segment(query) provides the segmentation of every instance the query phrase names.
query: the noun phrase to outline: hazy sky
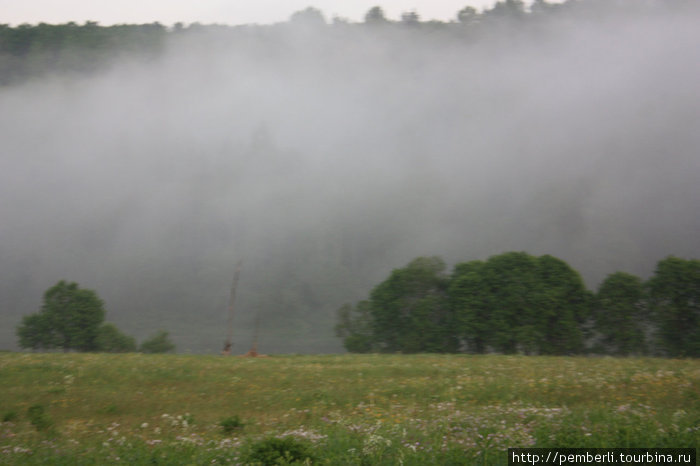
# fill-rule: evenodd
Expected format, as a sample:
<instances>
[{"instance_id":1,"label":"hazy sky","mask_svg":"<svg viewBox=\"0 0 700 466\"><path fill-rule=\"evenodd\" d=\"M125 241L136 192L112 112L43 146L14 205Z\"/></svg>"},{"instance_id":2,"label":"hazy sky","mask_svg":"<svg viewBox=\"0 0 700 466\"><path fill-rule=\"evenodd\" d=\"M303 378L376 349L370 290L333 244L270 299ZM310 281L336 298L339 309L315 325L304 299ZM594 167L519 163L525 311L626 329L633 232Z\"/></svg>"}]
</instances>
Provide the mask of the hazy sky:
<instances>
[{"instance_id":1,"label":"hazy sky","mask_svg":"<svg viewBox=\"0 0 700 466\"><path fill-rule=\"evenodd\" d=\"M52 0L0 0L0 24L45 23L62 23L70 21L81 23L87 20L95 21L105 25L119 23L148 23L156 21L169 25L178 22L190 23L194 22L232 24L271 23L287 20L292 13L310 6L320 9L328 19L337 16L359 22L370 7L381 5L389 18L398 19L402 12L415 10L424 19L452 20L460 9L468 5L481 9L493 5L496 0L355 0L351 1L331 0L247 0L243 1L223 0L124 0L117 2L110 0L66 0L59 2Z\"/></svg>"}]
</instances>

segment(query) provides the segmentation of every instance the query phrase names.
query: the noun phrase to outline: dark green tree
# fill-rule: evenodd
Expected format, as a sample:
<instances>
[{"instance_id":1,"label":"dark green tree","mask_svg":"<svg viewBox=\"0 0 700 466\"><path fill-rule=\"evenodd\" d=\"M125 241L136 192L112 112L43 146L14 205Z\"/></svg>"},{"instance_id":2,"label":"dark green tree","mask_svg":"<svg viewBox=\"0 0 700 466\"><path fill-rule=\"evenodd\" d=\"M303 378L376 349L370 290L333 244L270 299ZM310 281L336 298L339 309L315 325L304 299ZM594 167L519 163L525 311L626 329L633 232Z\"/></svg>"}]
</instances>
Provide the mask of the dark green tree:
<instances>
[{"instance_id":1,"label":"dark green tree","mask_svg":"<svg viewBox=\"0 0 700 466\"><path fill-rule=\"evenodd\" d=\"M504 0L496 3L491 10L486 10L484 13L487 18L492 19L513 20L522 18L526 14L525 5L522 0Z\"/></svg>"},{"instance_id":2,"label":"dark green tree","mask_svg":"<svg viewBox=\"0 0 700 466\"><path fill-rule=\"evenodd\" d=\"M40 313L37 313L22 317L22 323L17 329L17 334L19 338L19 347L36 350L49 349L55 347L54 339L54 335L50 326L50 322L46 315Z\"/></svg>"},{"instance_id":3,"label":"dark green tree","mask_svg":"<svg viewBox=\"0 0 700 466\"><path fill-rule=\"evenodd\" d=\"M140 351L144 353L167 353L175 350L175 346L170 340L168 331L160 330L152 335L140 345Z\"/></svg>"},{"instance_id":4,"label":"dark green tree","mask_svg":"<svg viewBox=\"0 0 700 466\"><path fill-rule=\"evenodd\" d=\"M388 279L376 286L370 294L370 305L372 334L379 350L385 352L454 352L457 348L457 342L454 331L454 320L447 298L446 292L449 281L444 272L446 263L438 257L420 257L409 263L406 267L392 271Z\"/></svg>"},{"instance_id":5,"label":"dark green tree","mask_svg":"<svg viewBox=\"0 0 700 466\"><path fill-rule=\"evenodd\" d=\"M536 332L541 331L534 299L534 291L537 285L536 280L536 258L524 252L509 252L489 258L482 272L490 306L489 313L491 341L494 350L505 353L514 353L521 349L527 352L533 352L532 342L542 339L544 335Z\"/></svg>"},{"instance_id":6,"label":"dark green tree","mask_svg":"<svg viewBox=\"0 0 700 466\"><path fill-rule=\"evenodd\" d=\"M642 280L637 276L622 272L617 272L607 276L599 288L596 296L595 315L595 329L602 337L602 343L604 352L619 355L642 354L646 352L645 331L648 317Z\"/></svg>"},{"instance_id":7,"label":"dark green tree","mask_svg":"<svg viewBox=\"0 0 700 466\"><path fill-rule=\"evenodd\" d=\"M294 13L290 16L290 22L301 26L318 28L326 25L326 21L321 11L313 7L309 7L305 9Z\"/></svg>"},{"instance_id":8,"label":"dark green tree","mask_svg":"<svg viewBox=\"0 0 700 466\"><path fill-rule=\"evenodd\" d=\"M593 294L587 290L579 273L573 269L564 261L550 255L544 255L537 258L537 287L535 291L535 309L531 312L535 317L539 331L543 338L538 341L538 353L543 354L571 354L583 351L586 335L584 328L590 317Z\"/></svg>"},{"instance_id":9,"label":"dark green tree","mask_svg":"<svg viewBox=\"0 0 700 466\"><path fill-rule=\"evenodd\" d=\"M659 262L653 276L647 283L654 320L658 329L658 343L667 355L675 357L700 357L700 260L686 260L675 257L669 257Z\"/></svg>"},{"instance_id":10,"label":"dark green tree","mask_svg":"<svg viewBox=\"0 0 700 466\"><path fill-rule=\"evenodd\" d=\"M413 11L409 11L401 14L401 22L405 25L412 26L416 26L420 24L420 17L417 12Z\"/></svg>"},{"instance_id":11,"label":"dark green tree","mask_svg":"<svg viewBox=\"0 0 700 466\"><path fill-rule=\"evenodd\" d=\"M335 331L337 336L343 339L343 344L347 351L355 353L366 353L371 352L374 348L374 343L372 330L370 302L365 300L360 302L354 307L350 304L346 304L338 310L338 323L335 327Z\"/></svg>"},{"instance_id":12,"label":"dark green tree","mask_svg":"<svg viewBox=\"0 0 700 466\"><path fill-rule=\"evenodd\" d=\"M449 286L449 296L450 304L455 314L455 328L465 350L476 353L484 353L491 342L491 330L490 315L491 309L490 296L484 282L482 272L484 265L484 261L473 261L456 265Z\"/></svg>"},{"instance_id":13,"label":"dark green tree","mask_svg":"<svg viewBox=\"0 0 700 466\"><path fill-rule=\"evenodd\" d=\"M379 25L387 23L388 21L385 16L384 12L382 8L378 6L373 6L365 15L365 23L373 25Z\"/></svg>"},{"instance_id":14,"label":"dark green tree","mask_svg":"<svg viewBox=\"0 0 700 466\"><path fill-rule=\"evenodd\" d=\"M126 335L119 330L113 323L104 323L98 328L97 343L97 349L101 352L121 353L128 352L135 352L137 348L136 342L134 338Z\"/></svg>"},{"instance_id":15,"label":"dark green tree","mask_svg":"<svg viewBox=\"0 0 700 466\"><path fill-rule=\"evenodd\" d=\"M475 24L478 20L479 15L477 11L474 7L468 6L459 11L457 14L457 18L460 23L464 25L470 25Z\"/></svg>"},{"instance_id":16,"label":"dark green tree","mask_svg":"<svg viewBox=\"0 0 700 466\"><path fill-rule=\"evenodd\" d=\"M97 349L97 340L98 328L103 321L105 312L102 301L94 291L79 288L77 283L68 283L62 280L45 292L42 307L39 313L25 318L17 330L21 347L30 348L61 348L65 351L71 350L84 351L93 351Z\"/></svg>"},{"instance_id":17,"label":"dark green tree","mask_svg":"<svg viewBox=\"0 0 700 466\"><path fill-rule=\"evenodd\" d=\"M523 352L527 354L568 354L582 351L584 343L583 325L587 321L591 294L586 290L580 275L559 259L549 256L534 257L524 252L510 252L493 256L485 262L475 261L456 265L449 288L450 302L454 311L461 342L468 351L481 353L490 349L505 353Z\"/></svg>"}]
</instances>

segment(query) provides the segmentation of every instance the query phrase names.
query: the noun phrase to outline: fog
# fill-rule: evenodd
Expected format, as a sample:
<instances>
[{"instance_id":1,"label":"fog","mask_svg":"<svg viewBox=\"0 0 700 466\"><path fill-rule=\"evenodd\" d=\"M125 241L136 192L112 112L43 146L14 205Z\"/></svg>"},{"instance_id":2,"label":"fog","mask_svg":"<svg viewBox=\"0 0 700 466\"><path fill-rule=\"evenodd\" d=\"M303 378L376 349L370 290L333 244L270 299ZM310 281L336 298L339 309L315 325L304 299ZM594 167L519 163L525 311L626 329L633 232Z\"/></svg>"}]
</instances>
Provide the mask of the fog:
<instances>
[{"instance_id":1,"label":"fog","mask_svg":"<svg viewBox=\"0 0 700 466\"><path fill-rule=\"evenodd\" d=\"M22 316L39 310L42 293L62 278L95 290L106 303L107 319L140 340L160 328L170 331L179 351L218 352L224 343L228 289L237 260L244 261L236 301L234 352L245 353L253 337L253 320L260 315L260 352L319 352L343 350L333 333L336 308L362 298L393 269L420 255L440 255L450 264L514 250L559 256L580 272L591 290L608 274L620 270L650 277L657 261L669 255L700 258L700 35L696 8L692 15L659 10L657 14L553 19L525 29L506 25L472 38L453 31L294 24L171 34L165 53L150 63L121 61L101 73L70 78L50 76L0 89L0 348L17 348L14 331Z\"/></svg>"}]
</instances>

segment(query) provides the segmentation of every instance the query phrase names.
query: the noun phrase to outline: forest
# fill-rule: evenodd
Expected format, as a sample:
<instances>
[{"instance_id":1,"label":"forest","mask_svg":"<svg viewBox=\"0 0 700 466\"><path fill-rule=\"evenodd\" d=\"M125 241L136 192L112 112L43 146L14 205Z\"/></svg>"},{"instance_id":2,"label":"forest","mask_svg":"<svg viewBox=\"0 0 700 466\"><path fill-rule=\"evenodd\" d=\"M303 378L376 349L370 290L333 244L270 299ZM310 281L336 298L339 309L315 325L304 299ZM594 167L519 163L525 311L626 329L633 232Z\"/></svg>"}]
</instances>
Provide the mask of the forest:
<instances>
[{"instance_id":1,"label":"forest","mask_svg":"<svg viewBox=\"0 0 700 466\"><path fill-rule=\"evenodd\" d=\"M245 353L259 328L260 351L294 353L352 351L519 352L537 354L575 354L586 351L621 354L697 355L697 345L665 336L671 323L660 318L664 300L652 290L662 264L694 264L700 253L699 121L700 6L690 0L569 0L561 3L506 1L482 12L466 6L449 22L425 21L413 10L396 20L386 18L380 5L368 11L362 23L327 17L311 6L274 25L157 24L103 26L96 23L0 25L0 349L18 349L17 327L42 307L42 294L61 280L95 291L104 303L104 321L141 342L165 328L179 351L218 353L224 343L228 296L236 262L243 261L234 317L234 352ZM562 268L578 294L559 315L557 289L542 285L541 267ZM425 333L406 319L392 325L390 311L409 296L418 320L436 329ZM432 270L427 283L399 292L395 288L416 263ZM496 276L511 277L532 292L521 296L506 285L500 297L490 293ZM605 334L616 327L604 318L635 319L628 336ZM686 298L689 320L697 325L697 298ZM556 315L557 335L543 327L548 315ZM491 301L503 299L512 303L496 310Z\"/></svg>"},{"instance_id":2,"label":"forest","mask_svg":"<svg viewBox=\"0 0 700 466\"><path fill-rule=\"evenodd\" d=\"M602 0L568 0L551 4L544 0L536 0L529 5L521 0L503 0L482 12L469 5L456 12L453 22L443 22L435 20L421 21L419 12L409 11L402 14L399 21L388 20L380 5L368 10L362 23L354 23L335 16L329 23L321 11L313 7L293 13L288 22L271 25L248 24L235 26L216 24L210 25L177 23L170 28L159 23L103 26L96 22L57 24L24 24L14 27L0 23L0 85L8 85L56 73L74 76L101 70L125 58L141 61L153 61L165 54L173 39L177 40L185 36L206 36L210 46L218 47L217 41L245 42L249 45L254 42L275 46L288 34L318 32L330 35L365 35L368 40L386 39L387 35L419 37L426 47L437 45L434 41L446 40L465 43L510 41L552 32L553 28L565 27L569 21L597 22L610 20L620 16L637 18L651 15L697 13L697 7L692 0L679 0L638 2L631 0L606 1ZM281 47L276 53L285 53Z\"/></svg>"},{"instance_id":3,"label":"forest","mask_svg":"<svg viewBox=\"0 0 700 466\"><path fill-rule=\"evenodd\" d=\"M340 308L336 333L343 338L346 349L352 352L446 353L466 352L481 354L489 352L508 354L571 355L576 354L649 355L679 357L700 357L700 261L669 257L658 262L654 275L646 283L632 273L616 272L607 276L595 294L587 290L579 274L562 260L548 255L536 257L523 252L510 252L490 257L487 261L473 261L457 264L448 276L444 261L437 257L416 258L404 267L393 271L388 278L373 288L368 299Z\"/></svg>"}]
</instances>

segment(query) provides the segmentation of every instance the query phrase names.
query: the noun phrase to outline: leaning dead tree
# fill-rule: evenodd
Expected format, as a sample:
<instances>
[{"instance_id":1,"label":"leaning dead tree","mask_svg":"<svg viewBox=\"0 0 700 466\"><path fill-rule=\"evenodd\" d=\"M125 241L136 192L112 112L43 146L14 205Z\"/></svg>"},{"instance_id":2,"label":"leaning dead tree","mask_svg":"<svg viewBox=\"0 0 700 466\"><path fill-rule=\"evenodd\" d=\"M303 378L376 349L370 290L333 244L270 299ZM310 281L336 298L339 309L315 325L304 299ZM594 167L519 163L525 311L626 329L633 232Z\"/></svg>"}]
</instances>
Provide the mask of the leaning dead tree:
<instances>
[{"instance_id":1,"label":"leaning dead tree","mask_svg":"<svg viewBox=\"0 0 700 466\"><path fill-rule=\"evenodd\" d=\"M234 307L236 291L242 265L242 261L239 261L236 266L230 292L228 307L228 316L227 335L222 354L225 355L230 355L232 347L233 327Z\"/></svg>"}]
</instances>

